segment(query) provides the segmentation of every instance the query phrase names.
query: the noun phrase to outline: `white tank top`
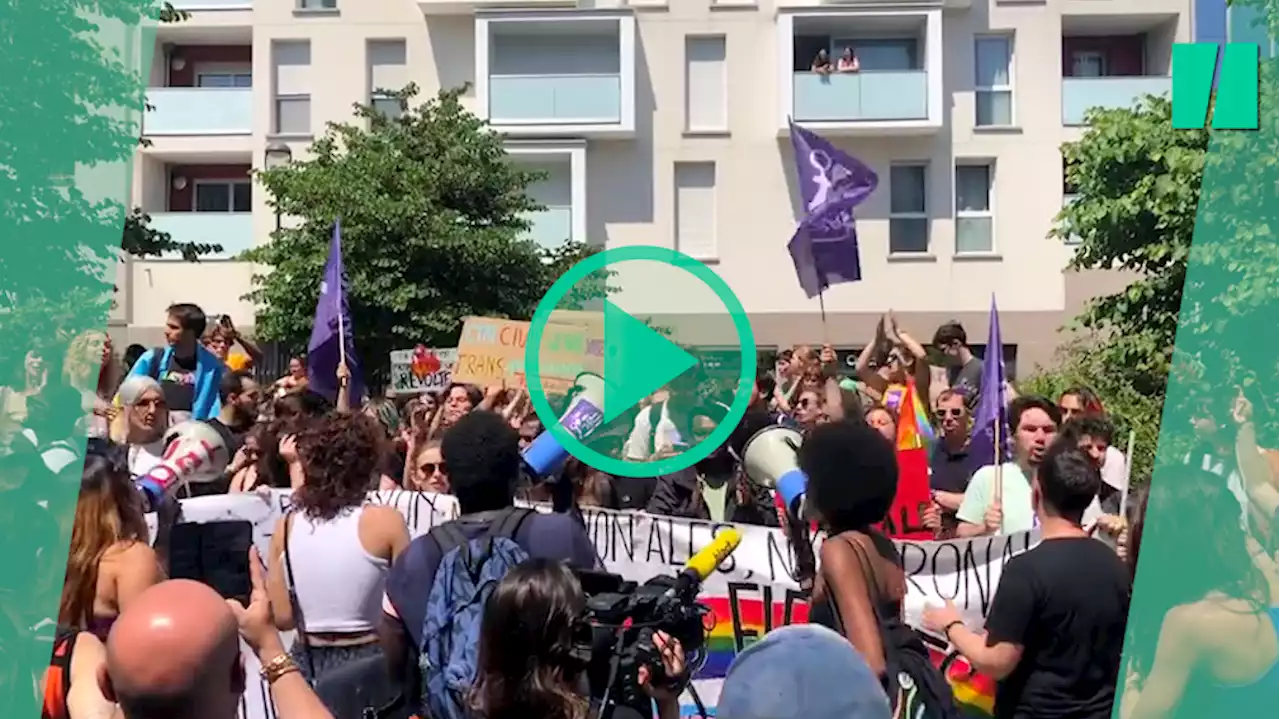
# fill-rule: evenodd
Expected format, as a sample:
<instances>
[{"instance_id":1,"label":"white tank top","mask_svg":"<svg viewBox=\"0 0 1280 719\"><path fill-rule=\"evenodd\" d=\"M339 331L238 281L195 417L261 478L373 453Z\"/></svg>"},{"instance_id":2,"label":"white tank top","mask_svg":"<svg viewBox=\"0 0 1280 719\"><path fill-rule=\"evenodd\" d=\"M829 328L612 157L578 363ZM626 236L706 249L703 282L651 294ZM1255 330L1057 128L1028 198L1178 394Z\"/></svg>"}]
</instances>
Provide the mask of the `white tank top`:
<instances>
[{"instance_id":1,"label":"white tank top","mask_svg":"<svg viewBox=\"0 0 1280 719\"><path fill-rule=\"evenodd\" d=\"M307 633L361 633L374 631L381 609L381 602L389 561L369 554L360 541L358 528L365 506L346 509L332 520L314 520L299 512L292 516L290 535L287 539L297 599Z\"/></svg>"}]
</instances>

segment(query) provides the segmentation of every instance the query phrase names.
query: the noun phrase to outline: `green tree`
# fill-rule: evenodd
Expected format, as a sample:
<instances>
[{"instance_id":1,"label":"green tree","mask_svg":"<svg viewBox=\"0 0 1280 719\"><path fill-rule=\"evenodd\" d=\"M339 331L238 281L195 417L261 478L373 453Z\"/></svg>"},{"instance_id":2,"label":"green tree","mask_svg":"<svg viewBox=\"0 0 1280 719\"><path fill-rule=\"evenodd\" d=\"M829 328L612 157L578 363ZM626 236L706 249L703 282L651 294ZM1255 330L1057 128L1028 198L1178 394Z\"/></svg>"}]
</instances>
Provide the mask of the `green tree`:
<instances>
[{"instance_id":1,"label":"green tree","mask_svg":"<svg viewBox=\"0 0 1280 719\"><path fill-rule=\"evenodd\" d=\"M510 161L497 134L459 104L461 89L444 91L426 103L414 104L418 89L412 85L393 95L401 99L402 112L391 118L367 105L356 105L354 121L328 124L325 136L313 143L307 159L257 173L276 210L301 222L274 233L270 242L247 253L245 258L269 270L255 277L255 289L248 297L260 307L255 329L260 337L300 350L306 346L335 219L341 218L342 243L356 347L367 376L375 382L386 377L388 352L422 343L438 347L455 345L465 316L492 316L529 319L544 293L565 269L594 250L575 243L549 253L523 237L529 228L525 213L540 209L524 192L539 176ZM603 293L608 273L601 273L561 307L574 310Z\"/></svg>"},{"instance_id":2,"label":"green tree","mask_svg":"<svg viewBox=\"0 0 1280 719\"><path fill-rule=\"evenodd\" d=\"M1077 322L1098 335L1110 365L1125 369L1144 391L1159 391L1168 373L1190 250L1209 135L1208 130L1174 130L1171 125L1171 104L1167 99L1148 97L1138 109L1092 110L1087 131L1079 142L1063 145L1067 181L1076 188L1076 199L1060 212L1051 236L1059 239L1080 238L1069 269L1120 269L1139 272L1139 277L1121 292L1091 300Z\"/></svg>"}]
</instances>

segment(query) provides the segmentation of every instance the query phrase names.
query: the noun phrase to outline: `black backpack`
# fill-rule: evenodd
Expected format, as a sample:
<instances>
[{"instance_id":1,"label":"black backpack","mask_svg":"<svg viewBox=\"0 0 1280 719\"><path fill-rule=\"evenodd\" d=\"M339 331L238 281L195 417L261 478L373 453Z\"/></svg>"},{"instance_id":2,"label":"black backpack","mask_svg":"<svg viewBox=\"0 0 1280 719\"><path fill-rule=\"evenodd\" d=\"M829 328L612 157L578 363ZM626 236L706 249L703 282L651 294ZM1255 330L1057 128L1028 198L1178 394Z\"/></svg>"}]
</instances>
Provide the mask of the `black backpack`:
<instances>
[{"instance_id":1,"label":"black backpack","mask_svg":"<svg viewBox=\"0 0 1280 719\"><path fill-rule=\"evenodd\" d=\"M868 598L876 616L885 660L884 688L889 698L893 717L904 719L960 719L961 715L955 705L952 690L942 673L932 662L927 648L918 634L898 617L885 617L880 608L880 599L875 591L874 572L865 548L857 541L847 541L855 552L867 580ZM833 597L828 591L826 598L843 634L844 625Z\"/></svg>"}]
</instances>

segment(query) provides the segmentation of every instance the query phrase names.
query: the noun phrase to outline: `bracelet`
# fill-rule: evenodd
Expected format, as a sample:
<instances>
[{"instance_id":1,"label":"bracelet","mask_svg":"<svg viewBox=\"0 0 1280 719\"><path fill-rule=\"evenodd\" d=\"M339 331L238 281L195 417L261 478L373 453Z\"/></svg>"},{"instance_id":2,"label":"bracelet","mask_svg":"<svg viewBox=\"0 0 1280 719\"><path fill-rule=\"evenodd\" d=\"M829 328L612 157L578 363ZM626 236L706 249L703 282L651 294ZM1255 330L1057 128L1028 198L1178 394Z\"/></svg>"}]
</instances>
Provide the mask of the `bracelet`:
<instances>
[{"instance_id":1,"label":"bracelet","mask_svg":"<svg viewBox=\"0 0 1280 719\"><path fill-rule=\"evenodd\" d=\"M287 674L300 671L296 663L288 654L280 654L263 665L260 671L261 676L269 685L274 683Z\"/></svg>"},{"instance_id":2,"label":"bracelet","mask_svg":"<svg viewBox=\"0 0 1280 719\"><path fill-rule=\"evenodd\" d=\"M949 633L954 627L959 626L963 626L964 622L960 620L956 620L949 623L944 627L943 632L944 637L949 638Z\"/></svg>"}]
</instances>

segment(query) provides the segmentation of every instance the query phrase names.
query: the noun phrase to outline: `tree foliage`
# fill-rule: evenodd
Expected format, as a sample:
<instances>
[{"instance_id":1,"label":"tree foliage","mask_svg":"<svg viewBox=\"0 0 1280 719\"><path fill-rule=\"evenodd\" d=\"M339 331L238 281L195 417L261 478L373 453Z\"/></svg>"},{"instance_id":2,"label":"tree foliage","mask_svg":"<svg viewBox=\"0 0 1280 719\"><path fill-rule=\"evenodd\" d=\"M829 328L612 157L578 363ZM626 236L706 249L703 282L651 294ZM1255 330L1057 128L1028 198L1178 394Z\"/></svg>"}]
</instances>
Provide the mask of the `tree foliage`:
<instances>
[{"instance_id":1,"label":"tree foliage","mask_svg":"<svg viewBox=\"0 0 1280 719\"><path fill-rule=\"evenodd\" d=\"M1121 292L1092 300L1079 319L1081 326L1102 336L1111 365L1128 368L1147 391L1159 389L1168 373L1176 332L1209 136L1208 130L1174 130L1171 125L1171 104L1167 99L1150 97L1136 110L1093 110L1090 115L1090 126L1080 141L1063 146L1068 182L1076 188L1076 200L1062 209L1051 235L1059 239L1080 238L1070 269L1121 269L1138 272L1140 276Z\"/></svg>"},{"instance_id":2,"label":"tree foliage","mask_svg":"<svg viewBox=\"0 0 1280 719\"><path fill-rule=\"evenodd\" d=\"M1068 182L1077 188L1077 199L1060 212L1051 237L1080 239L1071 269L1120 269L1137 272L1137 279L1119 293L1094 299L1078 319L1088 338L1067 348L1062 373L1092 377L1094 387L1108 387L1122 398L1151 397L1161 403L1172 372L1185 387L1164 416L1210 416L1226 422L1224 403L1234 397L1234 387L1250 387L1258 407L1260 398L1273 410L1280 383L1276 359L1278 291L1277 194L1277 65L1272 57L1260 62L1260 131L1174 130L1170 100L1148 96L1137 109L1093 110L1083 139L1063 146ZM1276 38L1276 2L1263 0L1237 0L1231 4L1262 8L1259 19Z\"/></svg>"},{"instance_id":3,"label":"tree foliage","mask_svg":"<svg viewBox=\"0 0 1280 719\"><path fill-rule=\"evenodd\" d=\"M403 111L391 118L369 106L356 105L354 121L329 124L324 136L312 145L305 159L257 173L276 210L292 220L267 243L247 253L246 258L266 268L249 297L260 307L255 330L259 336L300 350L306 346L335 219L341 218L342 245L357 353L375 379L385 376L388 352L420 344L445 348L456 343L464 316L492 316L529 319L546 290L564 271L593 250L574 243L549 253L523 237L529 228L525 213L540 209L524 192L538 176L509 161L501 138L459 104L461 89L444 91L424 104L414 104L418 89L412 85L397 93ZM581 285L562 307L577 308L604 293L609 275L603 271Z\"/></svg>"}]
</instances>

